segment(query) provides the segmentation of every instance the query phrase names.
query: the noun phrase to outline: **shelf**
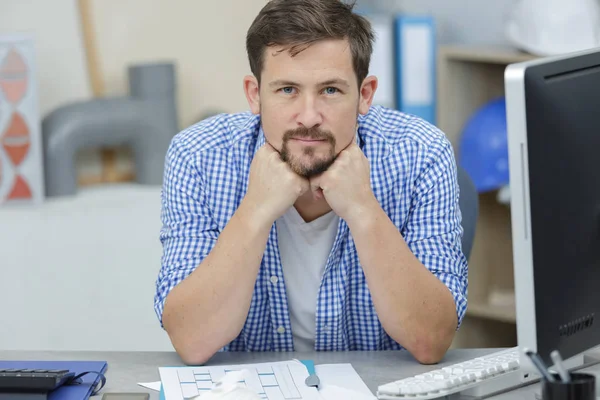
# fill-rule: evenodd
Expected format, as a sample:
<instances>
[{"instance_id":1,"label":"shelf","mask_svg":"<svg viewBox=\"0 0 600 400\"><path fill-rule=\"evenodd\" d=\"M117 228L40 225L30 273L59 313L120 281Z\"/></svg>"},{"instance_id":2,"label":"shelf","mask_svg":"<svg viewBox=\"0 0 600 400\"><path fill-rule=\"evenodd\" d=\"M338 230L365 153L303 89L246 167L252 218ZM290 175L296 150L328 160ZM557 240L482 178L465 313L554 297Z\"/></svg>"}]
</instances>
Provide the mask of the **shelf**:
<instances>
[{"instance_id":1,"label":"shelf","mask_svg":"<svg viewBox=\"0 0 600 400\"><path fill-rule=\"evenodd\" d=\"M514 306L504 306L485 304L469 303L467 310L466 315L476 317L491 319L504 322L511 323L516 323L516 315Z\"/></svg>"},{"instance_id":2,"label":"shelf","mask_svg":"<svg viewBox=\"0 0 600 400\"><path fill-rule=\"evenodd\" d=\"M457 46L448 45L444 46L440 46L440 53L446 60L496 64L506 65L508 64L527 61L537 57L529 53L523 52L513 48L505 47L495 47L495 48L476 46Z\"/></svg>"},{"instance_id":3,"label":"shelf","mask_svg":"<svg viewBox=\"0 0 600 400\"><path fill-rule=\"evenodd\" d=\"M469 260L469 296L465 319L453 343L454 348L516 346L516 326L511 219L510 207L498 202L498 189L479 194L479 212L473 245ZM437 72L437 125L446 134L453 146L458 163L461 157L461 138L465 125L479 109L490 101L505 95L504 74L507 65L537 58L537 56L508 47L486 46L446 46L438 47Z\"/></svg>"}]
</instances>

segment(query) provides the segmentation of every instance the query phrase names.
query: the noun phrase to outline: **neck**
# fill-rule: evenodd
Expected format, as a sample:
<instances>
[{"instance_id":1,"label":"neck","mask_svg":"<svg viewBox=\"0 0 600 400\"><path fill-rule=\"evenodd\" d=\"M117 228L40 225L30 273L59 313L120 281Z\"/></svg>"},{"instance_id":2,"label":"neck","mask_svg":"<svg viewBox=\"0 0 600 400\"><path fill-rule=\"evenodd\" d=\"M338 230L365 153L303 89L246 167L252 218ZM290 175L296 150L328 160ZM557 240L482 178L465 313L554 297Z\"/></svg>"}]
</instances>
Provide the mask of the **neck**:
<instances>
[{"instance_id":1,"label":"neck","mask_svg":"<svg viewBox=\"0 0 600 400\"><path fill-rule=\"evenodd\" d=\"M305 222L310 222L326 214L331 211L331 207L328 204L324 198L319 199L315 199L311 191L307 192L298 198L294 205L300 216L303 218Z\"/></svg>"}]
</instances>

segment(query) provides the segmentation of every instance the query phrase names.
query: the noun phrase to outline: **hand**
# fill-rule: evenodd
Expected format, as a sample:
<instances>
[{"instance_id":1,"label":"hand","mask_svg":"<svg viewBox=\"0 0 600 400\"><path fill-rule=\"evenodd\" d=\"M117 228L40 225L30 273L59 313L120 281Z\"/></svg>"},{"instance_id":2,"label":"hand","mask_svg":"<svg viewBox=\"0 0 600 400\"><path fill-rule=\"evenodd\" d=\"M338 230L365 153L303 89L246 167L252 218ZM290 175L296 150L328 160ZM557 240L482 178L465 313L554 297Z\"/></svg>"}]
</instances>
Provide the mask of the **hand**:
<instances>
[{"instance_id":1,"label":"hand","mask_svg":"<svg viewBox=\"0 0 600 400\"><path fill-rule=\"evenodd\" d=\"M315 198L324 197L329 205L336 214L347 222L360 215L362 211L375 205L379 205L372 191L370 183L370 170L369 161L357 144L353 142L340 153L336 160L327 171L320 175L310 179L311 189Z\"/></svg>"},{"instance_id":2,"label":"hand","mask_svg":"<svg viewBox=\"0 0 600 400\"><path fill-rule=\"evenodd\" d=\"M269 143L265 143L257 152L251 164L249 178L248 190L244 201L251 206L253 211L257 212L261 222L271 225L274 221L286 212L296 201L298 197L307 192L310 188L308 180L294 173L286 163L280 159L280 155Z\"/></svg>"}]
</instances>

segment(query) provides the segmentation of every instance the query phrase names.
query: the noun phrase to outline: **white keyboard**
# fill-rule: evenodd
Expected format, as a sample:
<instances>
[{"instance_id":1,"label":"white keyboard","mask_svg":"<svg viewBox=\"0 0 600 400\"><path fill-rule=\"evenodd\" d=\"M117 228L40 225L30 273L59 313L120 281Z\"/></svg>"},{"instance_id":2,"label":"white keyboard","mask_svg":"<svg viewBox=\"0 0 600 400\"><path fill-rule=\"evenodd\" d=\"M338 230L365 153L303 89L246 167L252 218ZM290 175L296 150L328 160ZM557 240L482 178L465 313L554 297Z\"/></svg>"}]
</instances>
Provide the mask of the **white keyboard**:
<instances>
[{"instance_id":1,"label":"white keyboard","mask_svg":"<svg viewBox=\"0 0 600 400\"><path fill-rule=\"evenodd\" d=\"M441 397L460 392L478 397L520 384L519 368L520 364L518 347L500 351L414 376L385 384L378 387L377 398L395 400L400 399L423 400Z\"/></svg>"}]
</instances>

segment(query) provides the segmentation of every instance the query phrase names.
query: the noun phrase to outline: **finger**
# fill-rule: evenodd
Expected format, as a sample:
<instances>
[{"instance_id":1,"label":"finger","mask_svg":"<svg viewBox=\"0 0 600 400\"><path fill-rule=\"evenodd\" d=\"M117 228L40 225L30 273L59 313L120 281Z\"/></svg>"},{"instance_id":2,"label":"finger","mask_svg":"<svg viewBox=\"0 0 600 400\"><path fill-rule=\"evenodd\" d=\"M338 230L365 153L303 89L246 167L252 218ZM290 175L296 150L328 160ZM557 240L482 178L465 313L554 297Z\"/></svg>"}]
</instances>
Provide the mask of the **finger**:
<instances>
[{"instance_id":1,"label":"finger","mask_svg":"<svg viewBox=\"0 0 600 400\"><path fill-rule=\"evenodd\" d=\"M320 177L314 177L310 179L310 189L313 195L314 200L315 199L319 199L323 198L323 193L322 189L320 185L320 181L321 181Z\"/></svg>"},{"instance_id":2,"label":"finger","mask_svg":"<svg viewBox=\"0 0 600 400\"><path fill-rule=\"evenodd\" d=\"M310 178L309 182L311 191L315 192L316 191L321 188L320 185L320 178L318 177L312 177L314 178Z\"/></svg>"},{"instance_id":3,"label":"finger","mask_svg":"<svg viewBox=\"0 0 600 400\"><path fill-rule=\"evenodd\" d=\"M324 195L322 189L318 189L318 190L311 192L313 193L313 197L315 200L319 200L324 198Z\"/></svg>"}]
</instances>

